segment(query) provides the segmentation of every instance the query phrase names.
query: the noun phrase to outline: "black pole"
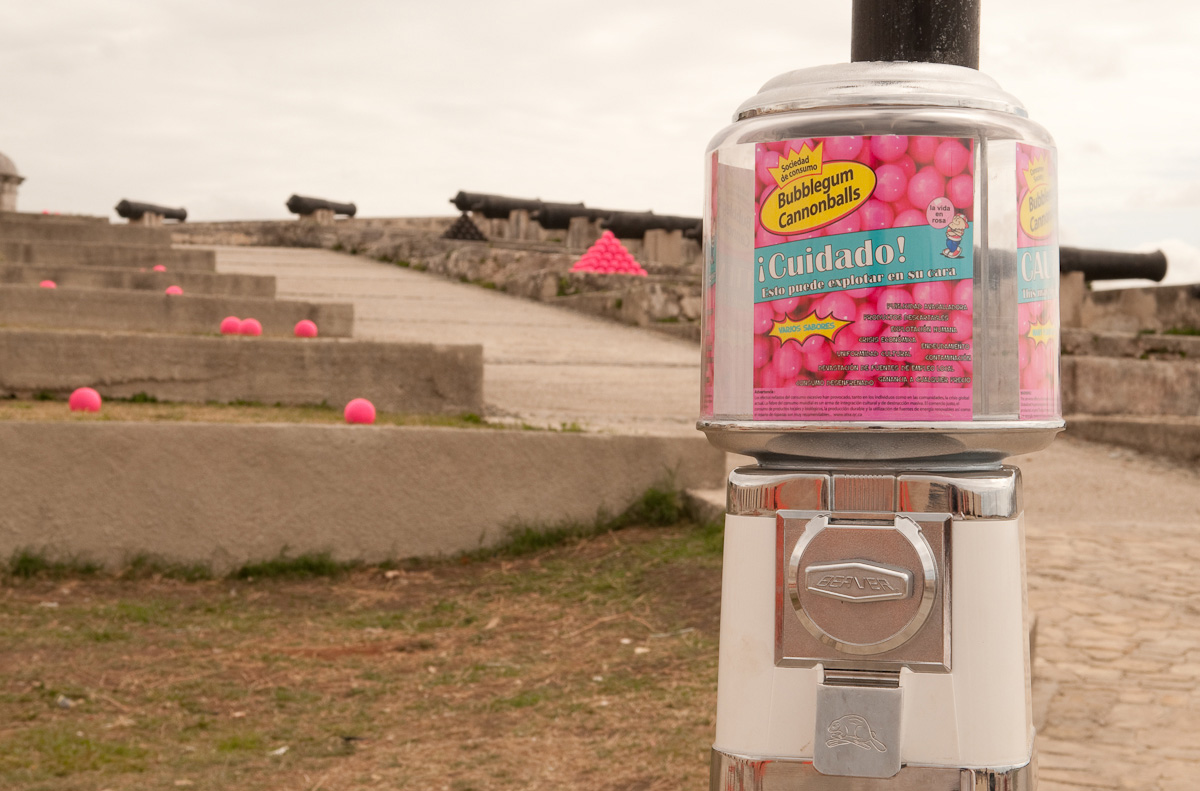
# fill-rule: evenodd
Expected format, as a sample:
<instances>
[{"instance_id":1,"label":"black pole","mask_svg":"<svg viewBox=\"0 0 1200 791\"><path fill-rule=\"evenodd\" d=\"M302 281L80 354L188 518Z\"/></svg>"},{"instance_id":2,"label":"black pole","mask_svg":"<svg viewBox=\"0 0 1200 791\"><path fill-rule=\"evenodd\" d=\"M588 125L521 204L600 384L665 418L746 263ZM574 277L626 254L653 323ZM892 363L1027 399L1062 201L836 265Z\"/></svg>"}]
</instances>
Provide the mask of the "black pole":
<instances>
[{"instance_id":1,"label":"black pole","mask_svg":"<svg viewBox=\"0 0 1200 791\"><path fill-rule=\"evenodd\" d=\"M853 0L851 61L904 61L948 64L978 69L979 59L980 0Z\"/></svg>"}]
</instances>

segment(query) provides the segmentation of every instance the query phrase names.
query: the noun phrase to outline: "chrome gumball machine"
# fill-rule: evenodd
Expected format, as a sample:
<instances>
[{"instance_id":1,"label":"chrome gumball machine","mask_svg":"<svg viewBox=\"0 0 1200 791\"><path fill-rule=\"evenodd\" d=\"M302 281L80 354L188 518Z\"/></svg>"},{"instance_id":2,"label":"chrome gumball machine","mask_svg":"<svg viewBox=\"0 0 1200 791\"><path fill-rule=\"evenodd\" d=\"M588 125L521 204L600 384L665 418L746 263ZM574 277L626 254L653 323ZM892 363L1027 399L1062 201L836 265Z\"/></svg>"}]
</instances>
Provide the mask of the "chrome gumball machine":
<instances>
[{"instance_id":1,"label":"chrome gumball machine","mask_svg":"<svg viewBox=\"0 0 1200 791\"><path fill-rule=\"evenodd\" d=\"M702 428L717 447L755 458L730 474L725 539L716 733L711 770L712 791L984 791L1028 791L1036 787L1020 475L1004 458L1044 448L1062 427L1058 374L1058 263L1054 145L1048 133L1029 119L1021 103L977 70L979 3L855 1L853 63L798 70L773 79L745 103L709 146Z\"/></svg>"}]
</instances>

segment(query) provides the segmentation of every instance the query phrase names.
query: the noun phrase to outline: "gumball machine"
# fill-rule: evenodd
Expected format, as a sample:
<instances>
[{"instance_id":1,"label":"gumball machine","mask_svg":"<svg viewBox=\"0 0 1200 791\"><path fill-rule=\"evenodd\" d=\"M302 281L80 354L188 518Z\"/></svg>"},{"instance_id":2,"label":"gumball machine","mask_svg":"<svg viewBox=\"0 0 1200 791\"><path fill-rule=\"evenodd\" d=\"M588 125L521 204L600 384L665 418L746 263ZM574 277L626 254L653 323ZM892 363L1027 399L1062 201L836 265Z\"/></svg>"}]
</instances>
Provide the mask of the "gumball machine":
<instances>
[{"instance_id":1,"label":"gumball machine","mask_svg":"<svg viewBox=\"0 0 1200 791\"><path fill-rule=\"evenodd\" d=\"M1058 263L1054 144L1018 101L978 71L978 1L855 0L851 63L798 70L773 79L745 103L709 147L702 407L699 426L717 447L755 459L730 473L725 539L716 730L711 773L712 791L1030 790L1036 788L1020 475L1004 458L1044 448L1062 427L1058 374Z\"/></svg>"}]
</instances>

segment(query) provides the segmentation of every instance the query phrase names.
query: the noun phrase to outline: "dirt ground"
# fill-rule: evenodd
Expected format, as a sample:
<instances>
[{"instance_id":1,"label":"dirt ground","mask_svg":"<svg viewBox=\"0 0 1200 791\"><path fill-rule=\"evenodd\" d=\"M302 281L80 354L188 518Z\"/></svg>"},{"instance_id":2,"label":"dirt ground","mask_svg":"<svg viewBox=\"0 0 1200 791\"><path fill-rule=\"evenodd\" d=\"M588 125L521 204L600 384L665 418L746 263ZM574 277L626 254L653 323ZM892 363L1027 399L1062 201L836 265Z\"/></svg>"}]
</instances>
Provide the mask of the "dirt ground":
<instances>
[{"instance_id":1,"label":"dirt ground","mask_svg":"<svg viewBox=\"0 0 1200 791\"><path fill-rule=\"evenodd\" d=\"M228 580L192 582L155 578L132 581L82 576L54 580L7 578L0 589L0 788L87 791L163 788L224 789L304 789L413 788L464 791L492 789L669 789L705 787L714 718L721 536L718 528L631 528L523 557L358 571L334 580Z\"/></svg>"}]
</instances>

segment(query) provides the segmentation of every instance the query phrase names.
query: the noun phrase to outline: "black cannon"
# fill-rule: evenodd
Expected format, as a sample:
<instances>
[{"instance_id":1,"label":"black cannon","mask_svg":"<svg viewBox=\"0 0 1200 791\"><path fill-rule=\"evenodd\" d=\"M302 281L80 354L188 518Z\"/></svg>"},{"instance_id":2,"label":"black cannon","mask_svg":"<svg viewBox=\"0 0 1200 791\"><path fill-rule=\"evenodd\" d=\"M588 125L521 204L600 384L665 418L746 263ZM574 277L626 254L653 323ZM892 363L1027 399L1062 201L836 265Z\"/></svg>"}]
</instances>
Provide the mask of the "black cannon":
<instances>
[{"instance_id":1,"label":"black cannon","mask_svg":"<svg viewBox=\"0 0 1200 791\"><path fill-rule=\"evenodd\" d=\"M1085 280L1145 279L1158 282L1163 279L1167 270L1167 261L1163 252L1138 253L1090 250L1068 247L1060 247L1060 271L1065 272L1083 272Z\"/></svg>"},{"instance_id":2,"label":"black cannon","mask_svg":"<svg viewBox=\"0 0 1200 791\"><path fill-rule=\"evenodd\" d=\"M522 199L496 195L460 192L449 201L464 213L468 211L479 213L489 219L508 219L512 210L524 210L532 213L540 209L544 204L539 200Z\"/></svg>"},{"instance_id":3,"label":"black cannon","mask_svg":"<svg viewBox=\"0 0 1200 791\"><path fill-rule=\"evenodd\" d=\"M329 210L336 214L354 217L356 213L356 206L352 203L338 203L319 198L307 197L293 194L286 203L287 210L299 215L309 215L320 209Z\"/></svg>"},{"instance_id":4,"label":"black cannon","mask_svg":"<svg viewBox=\"0 0 1200 791\"><path fill-rule=\"evenodd\" d=\"M698 218L664 215L657 215L652 212L612 212L601 219L602 226L618 237L629 238L644 236L647 231L656 230L680 230L690 238L697 238L702 228L702 220Z\"/></svg>"},{"instance_id":5,"label":"black cannon","mask_svg":"<svg viewBox=\"0 0 1200 791\"><path fill-rule=\"evenodd\" d=\"M538 222L543 229L550 230L563 230L569 228L571 219L577 217L585 217L589 220L601 219L611 214L609 210L587 208L583 203L573 204L551 203L543 203L541 207L531 213L531 218Z\"/></svg>"},{"instance_id":6,"label":"black cannon","mask_svg":"<svg viewBox=\"0 0 1200 791\"><path fill-rule=\"evenodd\" d=\"M182 221L186 221L188 211L184 208L170 208L147 203L136 202L123 199L114 207L120 217L131 220L138 220L148 213L157 214L164 218Z\"/></svg>"}]
</instances>

